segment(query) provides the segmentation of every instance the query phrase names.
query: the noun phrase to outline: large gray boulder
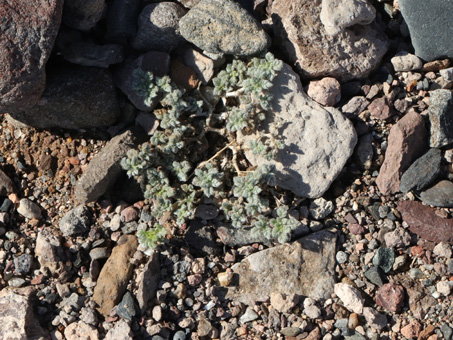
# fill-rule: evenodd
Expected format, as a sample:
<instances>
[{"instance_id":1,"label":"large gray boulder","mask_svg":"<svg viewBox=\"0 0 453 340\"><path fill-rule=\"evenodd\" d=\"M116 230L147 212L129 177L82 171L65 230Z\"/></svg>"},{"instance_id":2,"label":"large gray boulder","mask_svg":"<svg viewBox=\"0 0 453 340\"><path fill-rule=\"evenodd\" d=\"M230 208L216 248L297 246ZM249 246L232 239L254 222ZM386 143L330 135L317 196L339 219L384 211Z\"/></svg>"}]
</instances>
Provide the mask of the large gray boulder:
<instances>
[{"instance_id":1,"label":"large gray boulder","mask_svg":"<svg viewBox=\"0 0 453 340\"><path fill-rule=\"evenodd\" d=\"M233 286L228 290L227 297L252 306L258 300L262 301L273 293L294 294L301 295L317 299L328 299L333 292L335 281L335 257L336 235L328 231L321 231L302 238L290 244L285 244L254 253L232 267L236 280L233 276Z\"/></svg>"},{"instance_id":2,"label":"large gray boulder","mask_svg":"<svg viewBox=\"0 0 453 340\"><path fill-rule=\"evenodd\" d=\"M233 0L201 0L198 4L191 9L180 21L180 32L184 38L206 52L220 54L230 54L238 56L245 56L258 54L266 50L270 42L269 38L259 24L249 13Z\"/></svg>"},{"instance_id":3,"label":"large gray boulder","mask_svg":"<svg viewBox=\"0 0 453 340\"><path fill-rule=\"evenodd\" d=\"M289 60L294 63L300 73L306 78L320 78L326 76L334 77L343 82L356 78L361 78L365 77L378 66L388 47L387 38L376 24L348 26L354 23L354 20L345 20L346 15L343 8L343 14L332 25L335 35L329 34L320 18L321 12L321 0L274 0L270 8L275 36L274 40L286 54ZM357 15L358 18L368 17L371 13L365 15ZM354 9L350 9L350 14L354 16ZM330 24L324 16L324 20L328 25ZM367 6L369 12L373 11Z\"/></svg>"},{"instance_id":4,"label":"large gray boulder","mask_svg":"<svg viewBox=\"0 0 453 340\"><path fill-rule=\"evenodd\" d=\"M30 108L38 102L45 88L45 66L52 50L57 33L60 25L63 6L63 0L52 1L36 0L31 0L20 2L8 0L0 2L0 11L1 15L0 28L0 113L15 112Z\"/></svg>"},{"instance_id":5,"label":"large gray boulder","mask_svg":"<svg viewBox=\"0 0 453 340\"><path fill-rule=\"evenodd\" d=\"M453 20L453 0L398 0L402 15L406 22L409 29L411 40L415 50L415 54L426 61L435 60L442 57L453 58L453 35L450 28Z\"/></svg>"},{"instance_id":6,"label":"large gray boulder","mask_svg":"<svg viewBox=\"0 0 453 340\"><path fill-rule=\"evenodd\" d=\"M285 63L283 68L273 81L274 85L271 91L274 96L271 102L271 106L263 125L254 132L249 134L238 134L238 140L248 146L250 140L258 140L263 132L268 133L275 129L275 121L281 121L281 126L276 134L283 142L284 148L279 151L276 159L269 161L249 150L245 152L246 157L252 164L257 166L268 163L275 166L277 183L280 187L290 190L299 196L313 198L322 196L342 170L346 162L352 154L358 138L352 123L337 110L330 107L324 108L304 94L299 76Z\"/></svg>"}]
</instances>

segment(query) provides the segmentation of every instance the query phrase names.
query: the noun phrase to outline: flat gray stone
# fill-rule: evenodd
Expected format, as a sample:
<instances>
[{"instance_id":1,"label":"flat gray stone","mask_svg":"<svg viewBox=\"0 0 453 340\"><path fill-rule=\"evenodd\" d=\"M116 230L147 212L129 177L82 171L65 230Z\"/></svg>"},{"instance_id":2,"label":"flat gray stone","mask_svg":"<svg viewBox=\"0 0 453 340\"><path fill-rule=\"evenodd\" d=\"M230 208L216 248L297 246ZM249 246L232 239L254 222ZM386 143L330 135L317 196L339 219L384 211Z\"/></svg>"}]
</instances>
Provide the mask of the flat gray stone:
<instances>
[{"instance_id":1,"label":"flat gray stone","mask_svg":"<svg viewBox=\"0 0 453 340\"><path fill-rule=\"evenodd\" d=\"M431 205L439 207L449 207L449 208L453 207L453 183L444 179L432 187L422 192L420 195L421 200L425 203Z\"/></svg>"},{"instance_id":2,"label":"flat gray stone","mask_svg":"<svg viewBox=\"0 0 453 340\"><path fill-rule=\"evenodd\" d=\"M429 118L431 125L431 129L430 146L432 147L439 148L447 145L453 143L453 95L450 90L442 89L431 91L430 97L429 114Z\"/></svg>"},{"instance_id":3,"label":"flat gray stone","mask_svg":"<svg viewBox=\"0 0 453 340\"><path fill-rule=\"evenodd\" d=\"M110 125L115 123L120 113L116 92L110 72L104 69L89 67L72 66L53 70L48 73L46 88L39 103L29 110L12 114L11 117L15 120L32 127L46 129L52 128L75 129L83 129Z\"/></svg>"},{"instance_id":4,"label":"flat gray stone","mask_svg":"<svg viewBox=\"0 0 453 340\"><path fill-rule=\"evenodd\" d=\"M417 190L421 190L430 184L436 179L440 172L441 161L442 157L441 152L439 149L432 148L426 153L415 161L404 173L401 178L400 185L400 192L406 193L414 189Z\"/></svg>"},{"instance_id":5,"label":"flat gray stone","mask_svg":"<svg viewBox=\"0 0 453 340\"><path fill-rule=\"evenodd\" d=\"M453 0L445 0L441 1L435 0L400 0L399 3L401 13L406 22L409 29L411 40L415 50L415 54L426 61L436 60L442 57L453 58L453 36L450 29L453 18Z\"/></svg>"},{"instance_id":6,"label":"flat gray stone","mask_svg":"<svg viewBox=\"0 0 453 340\"><path fill-rule=\"evenodd\" d=\"M230 54L238 56L244 56L255 55L266 50L270 43L270 39L254 18L249 13L233 0L201 0L198 4L191 9L180 21L180 32L184 38L206 52L220 54Z\"/></svg>"},{"instance_id":7,"label":"flat gray stone","mask_svg":"<svg viewBox=\"0 0 453 340\"><path fill-rule=\"evenodd\" d=\"M335 277L334 267L335 263L335 257L336 235L326 231L321 231L302 238L290 244L286 244L267 249L250 255L232 267L235 277L232 284L237 279L236 286L229 288L228 292L226 297L252 306L256 301L268 297L273 293L294 294L306 296L316 299L328 299L334 291Z\"/></svg>"},{"instance_id":8,"label":"flat gray stone","mask_svg":"<svg viewBox=\"0 0 453 340\"><path fill-rule=\"evenodd\" d=\"M352 154L357 141L357 136L352 123L334 108L328 107L324 108L306 95L303 91L299 76L288 65L284 64L283 68L273 81L274 85L270 92L274 96L270 104L270 109L265 121L256 131L249 134L238 133L238 141L248 145L250 140L257 140L264 130L265 134L276 129L273 125L277 115L283 126L278 128L277 136L284 142L284 148L280 150L274 160L268 161L258 155L254 155L249 149L245 153L247 159L254 165L271 164L275 166L277 186L290 190L295 194L302 197L317 198L323 195L342 170L346 162Z\"/></svg>"},{"instance_id":9,"label":"flat gray stone","mask_svg":"<svg viewBox=\"0 0 453 340\"><path fill-rule=\"evenodd\" d=\"M60 219L59 227L62 232L64 236L73 236L78 234L82 234L89 230L91 226L90 220L91 218L91 213L88 207L84 205L80 205L67 212L61 220Z\"/></svg>"}]
</instances>

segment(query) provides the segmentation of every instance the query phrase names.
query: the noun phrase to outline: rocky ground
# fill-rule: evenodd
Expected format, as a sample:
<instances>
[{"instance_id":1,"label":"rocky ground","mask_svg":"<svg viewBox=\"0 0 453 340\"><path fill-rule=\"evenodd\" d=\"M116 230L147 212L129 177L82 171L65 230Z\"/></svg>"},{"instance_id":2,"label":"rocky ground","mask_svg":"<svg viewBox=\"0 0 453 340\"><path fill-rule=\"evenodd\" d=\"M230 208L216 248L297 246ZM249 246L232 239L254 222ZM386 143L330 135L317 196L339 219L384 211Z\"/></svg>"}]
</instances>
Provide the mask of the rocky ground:
<instances>
[{"instance_id":1,"label":"rocky ground","mask_svg":"<svg viewBox=\"0 0 453 340\"><path fill-rule=\"evenodd\" d=\"M148 1L94 1L89 9L75 1L63 8L62 1L45 11L47 39L54 33L55 47L47 46L47 86L42 78L43 63L29 78L45 91L38 96L18 86L2 97L1 108L11 114L1 116L0 144L0 339L12 339L20 333L22 339L328 339L451 339L453 331L453 148L453 70L448 48L443 55L410 38L411 19L405 25L397 3L355 1L351 16L338 8L300 1L255 1L255 6L239 1L249 12L226 6L234 13L237 26L249 35L231 33L219 24L213 37L197 30L206 15L223 22L222 13L214 12L216 1L183 1L152 4ZM288 145L297 144L303 152L291 158L280 157L282 174L289 169L299 174L276 189L275 196L290 207L290 214L301 223L288 244L252 237L248 231L228 228L216 207L205 200L197 209L196 218L167 236L168 240L148 256L137 242L136 231L153 224L152 203L144 199L136 183L128 178L118 163L127 151L144 142L157 128L152 109L135 94L129 76L134 68L166 74L187 90L209 85L214 73L226 62L219 54L247 56L268 48L286 64L276 80L274 109L289 123L286 135ZM307 39L300 36L309 26L314 28ZM24 100L11 100L20 91ZM158 30L164 20L167 30ZM251 164L257 161L245 154Z\"/></svg>"}]
</instances>

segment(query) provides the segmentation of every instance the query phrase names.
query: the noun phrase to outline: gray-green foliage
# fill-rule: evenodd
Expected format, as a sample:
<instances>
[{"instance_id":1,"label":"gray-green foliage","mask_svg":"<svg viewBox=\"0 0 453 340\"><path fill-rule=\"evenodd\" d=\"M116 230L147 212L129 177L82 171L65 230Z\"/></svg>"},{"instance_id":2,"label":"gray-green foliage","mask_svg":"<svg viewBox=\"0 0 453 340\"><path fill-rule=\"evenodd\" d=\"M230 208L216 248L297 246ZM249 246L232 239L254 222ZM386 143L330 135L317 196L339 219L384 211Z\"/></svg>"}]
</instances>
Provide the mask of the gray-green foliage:
<instances>
[{"instance_id":1,"label":"gray-green foliage","mask_svg":"<svg viewBox=\"0 0 453 340\"><path fill-rule=\"evenodd\" d=\"M271 166L263 166L253 171L241 171L237 165L233 167L230 163L236 163L237 149L234 157L222 153L223 163L213 160L218 154L206 161L194 161L190 154L189 141L198 135L203 137L210 127L201 122L199 117L205 117L212 113L199 98L188 96L183 91L173 84L168 76L156 77L151 73L138 70L134 72L134 90L149 105L158 101L161 105L153 112L159 122L159 127L147 143L143 144L138 150L129 151L121 163L129 177L136 177L143 186L145 196L153 205L151 212L158 223L147 230L141 230L138 234L140 244L145 248L152 249L161 242L165 234L162 224L172 221L180 226L193 217L198 203L204 195L217 203L225 218L235 227L249 227L254 234L284 242L289 241L291 232L298 222L287 215L287 208L281 207L274 212L275 217L271 217L273 199L266 188L276 185ZM283 65L269 53L263 58L254 58L247 62L235 60L231 63L213 79L214 93L222 98L225 105L222 112L217 112L218 117L225 117L224 126L228 133L227 140L236 147L241 147L235 143L235 134L239 131L255 129L258 122L264 120L271 99L270 90L274 78ZM264 136L247 146L254 152L270 159L274 156L280 142L273 136Z\"/></svg>"}]
</instances>

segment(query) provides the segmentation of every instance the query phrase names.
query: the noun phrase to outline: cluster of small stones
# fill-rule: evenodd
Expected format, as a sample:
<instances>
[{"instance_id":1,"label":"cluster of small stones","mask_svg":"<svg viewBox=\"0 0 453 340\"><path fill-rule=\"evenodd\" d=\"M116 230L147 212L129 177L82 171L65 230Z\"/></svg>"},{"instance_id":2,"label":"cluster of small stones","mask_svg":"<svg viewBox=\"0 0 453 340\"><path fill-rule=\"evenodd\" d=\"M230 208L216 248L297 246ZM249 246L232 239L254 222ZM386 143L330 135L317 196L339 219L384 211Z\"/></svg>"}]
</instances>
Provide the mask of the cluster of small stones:
<instances>
[{"instance_id":1,"label":"cluster of small stones","mask_svg":"<svg viewBox=\"0 0 453 340\"><path fill-rule=\"evenodd\" d=\"M210 205L200 205L194 220L148 257L138 245L135 232L151 222L151 202L143 199L132 181L128 181L118 168L117 159L142 138L131 126L137 125L151 134L156 123L133 96L127 76L119 70L114 82L125 94L120 98L121 122L108 128L48 132L21 127L2 118L0 138L0 302L1 337L8 338L8 326L19 320L28 327L11 329L26 336L31 327L40 339L253 339L417 339L421 340L452 339L453 327L453 222L453 166L452 131L437 118L445 113L450 122L453 118L453 70L447 58L426 62L411 54L395 52L369 79L341 82L329 76L306 83L306 93L322 106L334 106L353 122L359 140L343 171L321 199L298 198L288 190L280 198L292 207L290 214L302 223L292 239L324 230L338 236L334 270L337 282L330 296L322 299L276 291L251 304L225 299L225 290L235 285L234 265L269 248L270 242L244 242L243 235L222 233L214 227L219 212ZM172 2L164 3L162 13L173 13L159 23L169 25L167 41L149 41L147 35L133 31L141 8L133 1L113 1L107 18L101 20L105 7L104 1L93 1L91 7L77 0L64 8L63 23L73 29L85 32L105 24L116 45L103 49L96 45L67 43L82 36L76 31L64 31L56 48L63 50L65 60L108 65L123 62L121 49L125 46L148 52L127 61L132 65L152 69L155 65L148 60L161 57L159 65L182 77L181 85L197 78L206 84L223 57L211 53L230 53L236 42L223 45L220 38L201 48L211 49L210 59L198 52L186 52L188 65L195 54L198 67L206 61L204 72L196 74L181 63L174 62L159 46L175 49L184 40L174 24L199 1L180 0L182 7ZM386 3L379 7L381 16L389 16L387 22L381 22L394 44L409 50L407 30L396 7ZM363 6L364 21L360 21L360 10L352 16L354 23L367 24L375 14L366 1L351 1L351 6ZM257 44L250 37L237 54L243 53L242 48L267 47L270 42L264 34ZM153 30L156 26L143 28L147 11L144 7L137 28ZM263 1L255 1L255 14L263 13ZM83 13L85 20L75 21L67 13ZM203 1L207 14L216 1ZM186 38L193 27L189 25L180 30ZM246 17L246 25L255 30L254 21ZM340 29L354 24L341 22ZM122 21L122 29L113 23Z\"/></svg>"}]
</instances>

